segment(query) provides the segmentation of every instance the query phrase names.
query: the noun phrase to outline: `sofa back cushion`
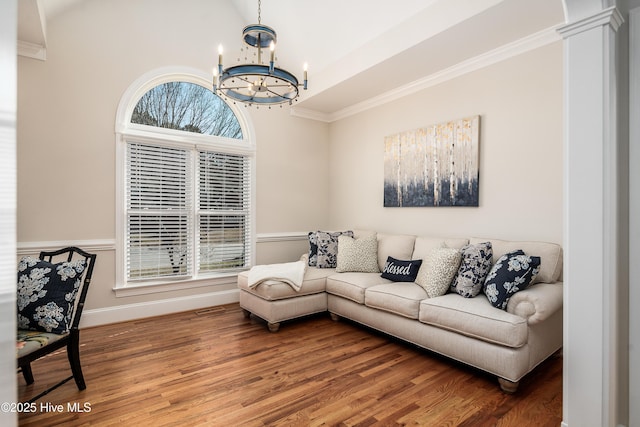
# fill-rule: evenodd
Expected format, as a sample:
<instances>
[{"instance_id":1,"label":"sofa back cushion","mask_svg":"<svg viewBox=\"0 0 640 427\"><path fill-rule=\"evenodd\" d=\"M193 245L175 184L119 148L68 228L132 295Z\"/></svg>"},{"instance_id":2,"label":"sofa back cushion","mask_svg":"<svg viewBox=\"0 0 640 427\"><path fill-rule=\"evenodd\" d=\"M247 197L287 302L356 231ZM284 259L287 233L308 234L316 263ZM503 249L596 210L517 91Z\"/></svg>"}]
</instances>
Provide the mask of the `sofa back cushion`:
<instances>
[{"instance_id":1,"label":"sofa back cushion","mask_svg":"<svg viewBox=\"0 0 640 427\"><path fill-rule=\"evenodd\" d=\"M415 259L411 257L413 252L415 239L416 237L412 235L391 234L377 233L378 243L378 265L381 272L384 268L388 257L390 256L396 259L403 260L408 260Z\"/></svg>"},{"instance_id":2,"label":"sofa back cushion","mask_svg":"<svg viewBox=\"0 0 640 427\"><path fill-rule=\"evenodd\" d=\"M469 243L468 239L460 238L425 237L418 236L415 240L414 249L411 258L414 259L419 259L426 260L433 249L444 247L460 249Z\"/></svg>"},{"instance_id":3,"label":"sofa back cushion","mask_svg":"<svg viewBox=\"0 0 640 427\"><path fill-rule=\"evenodd\" d=\"M553 283L561 280L563 258L562 247L555 243L531 241L512 241L495 239L477 238L471 238L469 243L474 244L488 241L492 243L493 255L493 263L495 263L501 256L514 251L520 249L527 255L540 257L540 265L538 273L531 283Z\"/></svg>"}]
</instances>

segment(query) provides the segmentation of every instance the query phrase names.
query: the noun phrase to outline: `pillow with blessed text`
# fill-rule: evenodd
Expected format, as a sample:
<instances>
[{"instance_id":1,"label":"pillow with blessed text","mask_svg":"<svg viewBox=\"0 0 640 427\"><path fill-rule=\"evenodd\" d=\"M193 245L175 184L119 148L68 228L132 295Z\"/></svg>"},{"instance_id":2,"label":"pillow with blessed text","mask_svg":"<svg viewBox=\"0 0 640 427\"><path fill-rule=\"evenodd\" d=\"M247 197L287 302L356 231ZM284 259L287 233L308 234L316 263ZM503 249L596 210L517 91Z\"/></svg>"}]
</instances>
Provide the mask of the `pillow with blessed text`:
<instances>
[{"instance_id":1,"label":"pillow with blessed text","mask_svg":"<svg viewBox=\"0 0 640 427\"><path fill-rule=\"evenodd\" d=\"M397 282L414 282L423 260L398 260L388 255L381 277Z\"/></svg>"}]
</instances>

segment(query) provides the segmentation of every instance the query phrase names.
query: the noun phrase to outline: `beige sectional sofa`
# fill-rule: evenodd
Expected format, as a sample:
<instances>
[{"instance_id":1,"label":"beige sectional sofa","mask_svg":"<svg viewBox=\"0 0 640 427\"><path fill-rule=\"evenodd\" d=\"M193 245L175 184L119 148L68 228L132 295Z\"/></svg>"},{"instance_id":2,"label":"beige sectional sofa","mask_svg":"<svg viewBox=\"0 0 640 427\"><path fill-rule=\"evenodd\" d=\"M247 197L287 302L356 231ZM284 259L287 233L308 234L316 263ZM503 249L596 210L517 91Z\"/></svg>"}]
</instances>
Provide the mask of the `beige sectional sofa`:
<instances>
[{"instance_id":1,"label":"beige sectional sofa","mask_svg":"<svg viewBox=\"0 0 640 427\"><path fill-rule=\"evenodd\" d=\"M377 233L377 258L379 270L383 272L389 257L401 260L427 260L437 248L444 247L461 249L490 242L493 253L492 263L496 263L501 256L517 249L540 260L539 270L527 288L511 294L505 309L495 308L483 292L474 297L465 297L451 291L439 296L429 297L429 291L413 282L395 282L381 277L381 272L366 272L338 271L334 268L306 267L302 284L298 290L280 280L267 280L256 286L249 286L249 271L239 274L238 281L240 305L247 316L253 314L267 321L270 331L277 331L282 321L328 310L334 320L343 317L496 375L504 392L515 392L521 378L562 347L562 248L557 244L541 242L523 242L492 239L450 239Z\"/></svg>"}]
</instances>

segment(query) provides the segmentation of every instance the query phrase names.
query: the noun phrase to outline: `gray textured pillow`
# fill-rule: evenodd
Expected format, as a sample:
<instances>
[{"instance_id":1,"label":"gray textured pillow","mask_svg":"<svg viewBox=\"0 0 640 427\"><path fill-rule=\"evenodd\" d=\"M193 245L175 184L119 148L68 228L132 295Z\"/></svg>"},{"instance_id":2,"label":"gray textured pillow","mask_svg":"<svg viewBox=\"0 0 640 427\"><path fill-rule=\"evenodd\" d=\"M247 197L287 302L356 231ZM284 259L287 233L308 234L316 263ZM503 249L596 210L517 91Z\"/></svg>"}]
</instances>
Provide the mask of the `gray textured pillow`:
<instances>
[{"instance_id":1,"label":"gray textured pillow","mask_svg":"<svg viewBox=\"0 0 640 427\"><path fill-rule=\"evenodd\" d=\"M431 298L446 294L454 277L455 277L458 271L462 257L460 250L453 248L442 247L440 248L435 248L430 251L428 256L424 261L417 275L415 282L426 290L427 294Z\"/></svg>"},{"instance_id":2,"label":"gray textured pillow","mask_svg":"<svg viewBox=\"0 0 640 427\"><path fill-rule=\"evenodd\" d=\"M377 238L376 234L370 234L357 239L344 235L338 236L338 250L336 272L364 272L379 273L377 257Z\"/></svg>"}]
</instances>

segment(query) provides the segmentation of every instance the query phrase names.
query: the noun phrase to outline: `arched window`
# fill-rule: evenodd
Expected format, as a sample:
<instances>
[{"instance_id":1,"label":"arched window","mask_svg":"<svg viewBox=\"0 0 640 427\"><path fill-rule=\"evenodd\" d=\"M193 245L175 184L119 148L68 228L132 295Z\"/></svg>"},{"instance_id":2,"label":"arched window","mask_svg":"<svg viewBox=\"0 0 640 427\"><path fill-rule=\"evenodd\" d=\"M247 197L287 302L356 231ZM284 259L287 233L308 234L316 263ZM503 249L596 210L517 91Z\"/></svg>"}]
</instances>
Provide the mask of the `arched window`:
<instances>
[{"instance_id":1,"label":"arched window","mask_svg":"<svg viewBox=\"0 0 640 427\"><path fill-rule=\"evenodd\" d=\"M140 79L125 93L119 107L116 128L117 137L118 189L117 217L118 277L116 288L155 284L194 282L228 276L251 265L254 252L254 189L255 147L246 117L212 93L206 78L195 73L158 73Z\"/></svg>"}]
</instances>

